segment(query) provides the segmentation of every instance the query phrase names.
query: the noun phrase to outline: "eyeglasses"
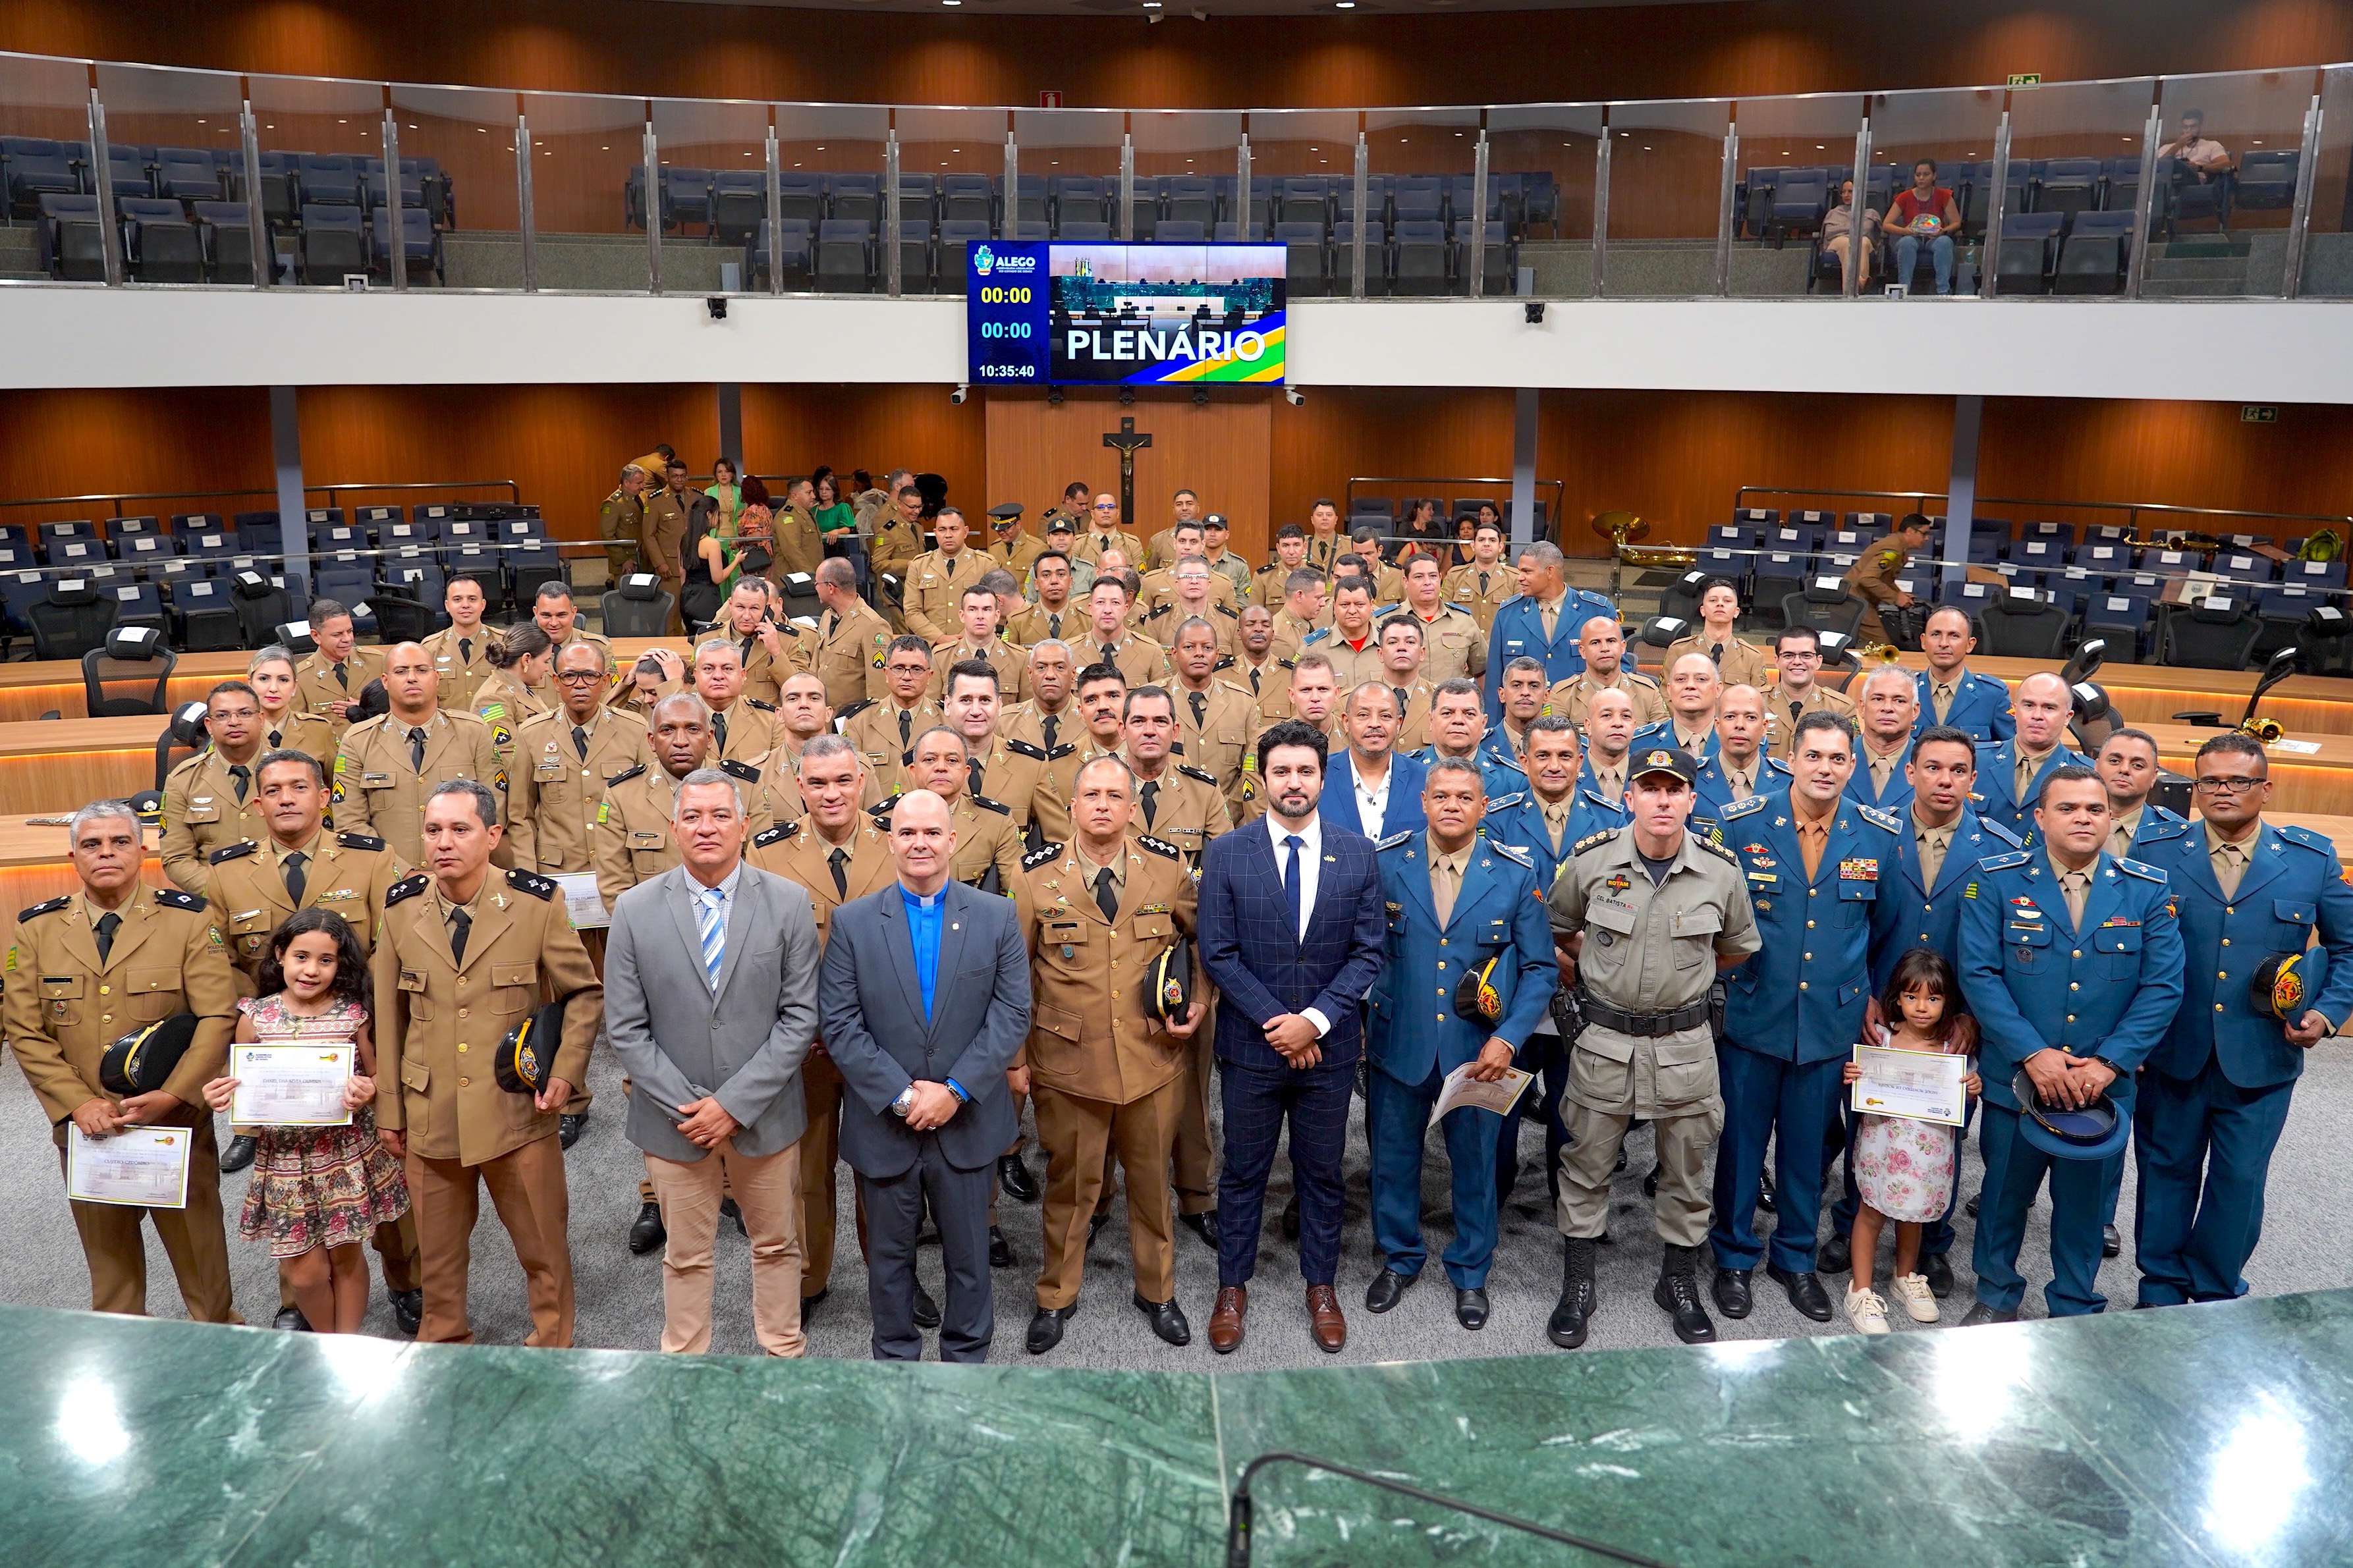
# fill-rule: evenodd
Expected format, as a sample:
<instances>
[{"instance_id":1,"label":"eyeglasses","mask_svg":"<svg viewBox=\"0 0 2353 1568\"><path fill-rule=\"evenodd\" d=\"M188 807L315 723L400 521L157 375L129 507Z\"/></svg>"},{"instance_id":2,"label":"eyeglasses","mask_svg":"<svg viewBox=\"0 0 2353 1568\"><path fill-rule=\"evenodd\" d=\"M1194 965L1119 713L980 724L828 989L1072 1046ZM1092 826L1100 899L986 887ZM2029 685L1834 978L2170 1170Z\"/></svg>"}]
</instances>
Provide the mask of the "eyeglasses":
<instances>
[{"instance_id":1,"label":"eyeglasses","mask_svg":"<svg viewBox=\"0 0 2353 1568\"><path fill-rule=\"evenodd\" d=\"M2267 778L2250 776L2200 776L2194 781L2194 790L2208 794L2240 794L2246 793L2267 782Z\"/></svg>"},{"instance_id":2,"label":"eyeglasses","mask_svg":"<svg viewBox=\"0 0 2353 1568\"><path fill-rule=\"evenodd\" d=\"M586 685L599 681L603 679L601 671L585 671L560 672L554 677L560 683Z\"/></svg>"}]
</instances>

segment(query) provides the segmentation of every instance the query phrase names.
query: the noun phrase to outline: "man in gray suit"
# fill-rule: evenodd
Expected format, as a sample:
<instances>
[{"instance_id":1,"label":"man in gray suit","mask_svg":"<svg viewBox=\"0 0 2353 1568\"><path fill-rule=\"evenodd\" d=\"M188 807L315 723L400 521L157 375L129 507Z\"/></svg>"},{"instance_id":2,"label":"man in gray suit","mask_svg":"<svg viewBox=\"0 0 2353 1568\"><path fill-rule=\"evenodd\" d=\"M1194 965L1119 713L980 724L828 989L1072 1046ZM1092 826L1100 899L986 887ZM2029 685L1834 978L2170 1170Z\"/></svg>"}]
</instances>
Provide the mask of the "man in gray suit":
<instances>
[{"instance_id":1,"label":"man in gray suit","mask_svg":"<svg viewBox=\"0 0 2353 1568\"><path fill-rule=\"evenodd\" d=\"M1027 1089L1026 1070L1008 1085L1008 1070L1025 1042L1031 1012L1029 959L1012 901L954 882L949 874L955 837L944 800L918 789L899 797L889 834L899 877L892 886L842 905L832 916L818 988L823 1038L845 1085L839 1148L856 1173L868 1220L870 1290L875 1359L920 1360L923 1343L913 1321L914 1249L926 1205L939 1229L947 1279L939 1353L945 1362L986 1362L993 1331L987 1211L993 1166L1016 1132L1012 1092Z\"/></svg>"},{"instance_id":2,"label":"man in gray suit","mask_svg":"<svg viewBox=\"0 0 2353 1568\"><path fill-rule=\"evenodd\" d=\"M808 894L792 882L742 861L749 820L735 780L715 768L690 773L677 790L671 827L682 863L623 893L614 905L606 968L605 1013L609 1037L634 1082L624 1132L641 1150L669 1232L664 1261L664 1352L704 1352L711 1341L713 1241L724 1187L736 1202L750 1240L754 1327L760 1346L772 1356L803 1355L797 1142L807 1126L800 1068L816 1032L818 941Z\"/></svg>"}]
</instances>

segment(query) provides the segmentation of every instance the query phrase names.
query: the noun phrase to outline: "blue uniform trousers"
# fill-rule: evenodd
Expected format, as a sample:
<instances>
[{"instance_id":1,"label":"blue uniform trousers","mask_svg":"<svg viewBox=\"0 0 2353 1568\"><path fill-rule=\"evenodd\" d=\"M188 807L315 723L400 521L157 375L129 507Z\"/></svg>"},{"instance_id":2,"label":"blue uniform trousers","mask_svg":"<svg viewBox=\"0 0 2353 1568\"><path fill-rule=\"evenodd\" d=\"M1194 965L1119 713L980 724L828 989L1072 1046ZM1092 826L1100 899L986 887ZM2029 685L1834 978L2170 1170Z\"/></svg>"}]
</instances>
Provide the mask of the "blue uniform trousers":
<instances>
[{"instance_id":1,"label":"blue uniform trousers","mask_svg":"<svg viewBox=\"0 0 2353 1568\"><path fill-rule=\"evenodd\" d=\"M1424 1136L1444 1081L1436 1068L1421 1085L1409 1088L1376 1067L1368 1074L1366 1119L1371 1157L1370 1182L1373 1232L1388 1268L1410 1278L1419 1274L1427 1258L1420 1223ZM1496 1141L1504 1120L1484 1109L1464 1108L1449 1112L1440 1121L1450 1163L1454 1238L1441 1257L1448 1277L1457 1289L1483 1289L1497 1240Z\"/></svg>"},{"instance_id":2,"label":"blue uniform trousers","mask_svg":"<svg viewBox=\"0 0 2353 1568\"><path fill-rule=\"evenodd\" d=\"M2259 1239L2269 1163L2287 1118L2295 1079L2253 1090L2232 1085L2211 1057L2200 1079L2185 1082L2151 1070L2141 1075L2135 1116L2137 1179L2136 1225L2137 1260L2142 1276L2137 1300L2147 1306L2236 1299L2249 1290L2242 1273Z\"/></svg>"},{"instance_id":3,"label":"blue uniform trousers","mask_svg":"<svg viewBox=\"0 0 2353 1568\"><path fill-rule=\"evenodd\" d=\"M1767 1139L1774 1142L1778 1218L1771 1243L1771 1262L1788 1271L1812 1272L1823 1171L1821 1153L1828 1125L1841 1093L1844 1057L1804 1065L1750 1051L1727 1041L1717 1049L1725 1121L1716 1153L1710 1241L1719 1268L1756 1268L1765 1252L1756 1230L1755 1216Z\"/></svg>"},{"instance_id":4,"label":"blue uniform trousers","mask_svg":"<svg viewBox=\"0 0 2353 1568\"><path fill-rule=\"evenodd\" d=\"M1330 1285L1335 1280L1343 1215L1342 1160L1356 1062L1322 1063L1306 1069L1257 1068L1225 1059L1219 1065L1226 1162L1219 1182L1220 1286L1249 1284L1255 1269L1267 1182L1286 1119L1289 1124L1290 1150L1301 1214L1301 1272L1308 1285Z\"/></svg>"},{"instance_id":5,"label":"blue uniform trousers","mask_svg":"<svg viewBox=\"0 0 2353 1568\"><path fill-rule=\"evenodd\" d=\"M2101 1312L2107 1301L2095 1284L2102 1259L2103 1205L2113 1166L2121 1166L2122 1152L2103 1163L2054 1158L2030 1143L2019 1131L2020 1112L1989 1103L1984 1109L1979 1137L1986 1172L1973 1252L1977 1300L1997 1310L2015 1310L2023 1299L2025 1281L2017 1266L2029 1211L2047 1173L2052 1193L2051 1248L2053 1279L2044 1291L2049 1314L2054 1318Z\"/></svg>"},{"instance_id":6,"label":"blue uniform trousers","mask_svg":"<svg viewBox=\"0 0 2353 1568\"><path fill-rule=\"evenodd\" d=\"M1862 1203L1852 1170L1853 1146L1860 1115L1850 1108L1852 1097L1841 1088L1844 1159L1842 1194L1832 1209L1830 1235L1843 1237L1850 1236ZM1965 1111L1965 1121L1957 1142L1951 1193L1944 1213L1923 1227L1919 1256L1924 1258L1949 1253L1957 1237L1951 1219L1959 1200L1961 1175L1961 1150L1966 1144L1968 1125L1976 1117L1978 1101L1972 1099Z\"/></svg>"},{"instance_id":7,"label":"blue uniform trousers","mask_svg":"<svg viewBox=\"0 0 2353 1568\"><path fill-rule=\"evenodd\" d=\"M1559 1107L1568 1077L1568 1055L1557 1033L1533 1034L1522 1046L1514 1065L1521 1070L1538 1074L1540 1096L1525 1090L1505 1119L1497 1138L1496 1187L1498 1205L1514 1193L1519 1171L1519 1131L1533 1098L1544 1122L1545 1171L1549 1202L1556 1208L1558 1196L1559 1157L1567 1139Z\"/></svg>"}]
</instances>

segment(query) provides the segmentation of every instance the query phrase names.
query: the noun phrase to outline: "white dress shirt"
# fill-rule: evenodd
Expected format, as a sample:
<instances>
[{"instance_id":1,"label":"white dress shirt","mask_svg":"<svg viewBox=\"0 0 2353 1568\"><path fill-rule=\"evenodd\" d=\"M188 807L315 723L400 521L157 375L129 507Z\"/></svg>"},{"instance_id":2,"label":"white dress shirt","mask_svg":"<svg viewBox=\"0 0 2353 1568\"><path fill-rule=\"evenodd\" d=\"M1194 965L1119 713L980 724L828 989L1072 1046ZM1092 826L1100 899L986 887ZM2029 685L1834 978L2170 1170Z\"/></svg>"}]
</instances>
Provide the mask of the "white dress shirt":
<instances>
[{"instance_id":1,"label":"white dress shirt","mask_svg":"<svg viewBox=\"0 0 2353 1568\"><path fill-rule=\"evenodd\" d=\"M1322 837L1320 816L1313 815L1297 829L1288 827L1271 810L1264 819L1271 837L1279 880L1287 871L1291 851L1284 839L1294 835L1303 840L1299 852L1300 924L1297 935L1303 941L1314 914L1319 883ZM1311 1007L1303 1009L1300 1016L1313 1023L1320 1038L1330 1032L1330 1021L1320 1010Z\"/></svg>"},{"instance_id":2,"label":"white dress shirt","mask_svg":"<svg viewBox=\"0 0 2353 1568\"><path fill-rule=\"evenodd\" d=\"M1369 784L1357 766L1357 759L1351 755L1351 772L1360 824L1365 836L1377 841L1382 837L1387 806L1395 771L1393 762L1382 771L1377 785ZM1278 850L1282 848L1278 836Z\"/></svg>"}]
</instances>

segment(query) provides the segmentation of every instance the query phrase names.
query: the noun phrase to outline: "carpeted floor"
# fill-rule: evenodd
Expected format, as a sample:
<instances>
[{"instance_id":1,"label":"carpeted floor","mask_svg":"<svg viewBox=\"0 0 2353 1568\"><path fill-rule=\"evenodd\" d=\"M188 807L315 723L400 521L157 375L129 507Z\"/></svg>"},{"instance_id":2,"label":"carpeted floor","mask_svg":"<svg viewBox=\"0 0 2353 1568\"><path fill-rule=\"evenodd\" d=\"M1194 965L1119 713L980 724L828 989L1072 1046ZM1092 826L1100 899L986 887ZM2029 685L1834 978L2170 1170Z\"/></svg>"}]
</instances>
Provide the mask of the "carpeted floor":
<instances>
[{"instance_id":1,"label":"carpeted floor","mask_svg":"<svg viewBox=\"0 0 2353 1568\"><path fill-rule=\"evenodd\" d=\"M1506 1214L1490 1289L1493 1319L1482 1332L1462 1331L1438 1257L1450 1233L1443 1148L1432 1130L1423 1203L1432 1264L1395 1310L1378 1318L1362 1310L1364 1289L1378 1269L1366 1215L1366 1152L1359 1104L1346 1166L1350 1199L1338 1286L1351 1336L1342 1356L1324 1357L1307 1338L1295 1248L1282 1239L1274 1219L1289 1193L1288 1164L1278 1162L1246 1342L1232 1357L1216 1358L1206 1346L1206 1324L1216 1286L1215 1257L1188 1231L1177 1232L1178 1298L1194 1328L1191 1347L1165 1347L1132 1306L1124 1205L1117 1207L1092 1252L1080 1309L1057 1352L1035 1363L1021 1349L1040 1251L1039 1207L1005 1201L1002 1219L1017 1264L996 1271L997 1326L993 1360L1021 1364L1230 1370L1526 1353L1554 1355L1542 1329L1558 1289L1560 1242L1545 1201L1539 1130L1525 1128L1523 1178ZM2353 1249L2353 1213L2337 1206L2340 1152L2353 1133L2353 1049L2337 1041L2315 1051L2271 1173L2271 1226L2249 1274L2263 1295L2346 1285ZM599 1104L568 1161L580 1345L653 1350L661 1321L659 1256L632 1257L623 1237L635 1213L638 1155L621 1137L617 1068L608 1055L591 1066ZM62 1308L87 1306L87 1279L42 1113L13 1062L0 1071L0 1300ZM1673 1343L1665 1316L1649 1300L1661 1252L1639 1184L1651 1162L1648 1133L1636 1132L1612 1202L1611 1245L1601 1248L1601 1300L1588 1348L1629 1348ZM855 1246L845 1166L839 1251L828 1296L807 1322L811 1355L861 1358L870 1353L865 1278ZM487 1202L475 1239L470 1308L479 1340L519 1343L527 1327L521 1271ZM718 1253L715 1350L750 1352L748 1244L723 1225ZM238 1239L234 1224L246 1177L224 1179L237 1306L251 1321L266 1324L275 1310L274 1270L264 1246ZM1759 1270L1756 1312L1718 1329L1727 1340L1848 1331L1842 1314L1826 1326L1801 1318ZM2133 1173L2128 1161L2120 1215L2126 1251L2102 1270L2101 1284L2117 1310L2132 1301ZM2040 1205L2024 1249L2028 1316L2042 1315L2042 1285L2048 1280L2046 1205ZM150 1236L151 1308L159 1315L184 1316L166 1260ZM1945 1318L1955 1322L1968 1305L1971 1226L1964 1215L1954 1259L1958 1284ZM371 1332L395 1333L379 1282L369 1321ZM940 1291L939 1255L927 1247L918 1264L929 1289ZM1964 1190L1976 1188L1979 1171L1972 1144ZM1834 1300L1844 1292L1844 1276L1826 1279Z\"/></svg>"}]
</instances>

